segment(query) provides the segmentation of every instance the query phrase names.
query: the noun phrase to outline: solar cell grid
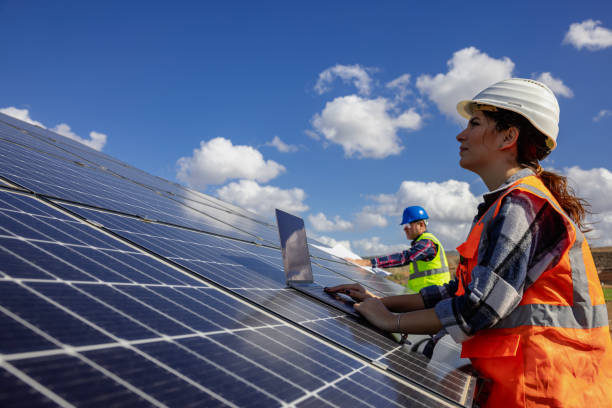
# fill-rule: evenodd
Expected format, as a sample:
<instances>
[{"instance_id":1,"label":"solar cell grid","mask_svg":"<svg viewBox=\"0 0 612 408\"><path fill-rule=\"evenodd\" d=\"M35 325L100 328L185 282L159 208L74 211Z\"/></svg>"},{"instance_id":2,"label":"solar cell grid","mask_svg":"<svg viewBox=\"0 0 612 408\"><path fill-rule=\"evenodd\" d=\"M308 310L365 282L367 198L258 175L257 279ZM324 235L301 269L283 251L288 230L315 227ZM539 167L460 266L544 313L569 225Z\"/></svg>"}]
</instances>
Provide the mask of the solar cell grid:
<instances>
[{"instance_id":1,"label":"solar cell grid","mask_svg":"<svg viewBox=\"0 0 612 408\"><path fill-rule=\"evenodd\" d=\"M280 252L276 249L262 246L256 246L233 240L192 231L121 216L67 205L63 206L101 224L120 235L139 245L176 262L218 283L230 288L280 288L285 286L285 281ZM403 287L375 277L362 269L333 261L334 266L343 266L342 273L313 264L313 272L317 281L326 286L342 283L349 279L363 283L376 292L380 286L387 293L397 294L403 291ZM257 272L261 277L252 278L253 272Z\"/></svg>"},{"instance_id":2,"label":"solar cell grid","mask_svg":"<svg viewBox=\"0 0 612 408\"><path fill-rule=\"evenodd\" d=\"M151 175L49 131L0 115L0 176L43 196L58 198L51 204L9 187L0 187L0 406L20 406L27 397L28 406L102 406L114 405L137 406L283 406L447 406L470 405L474 377L408 351L356 319L285 287L277 233L273 223L243 209ZM314 278L325 286L353 279L385 294L396 293L397 287L312 247ZM87 223L55 209L60 206L93 222ZM142 217L163 222L144 222Z\"/></svg>"},{"instance_id":3,"label":"solar cell grid","mask_svg":"<svg viewBox=\"0 0 612 408\"><path fill-rule=\"evenodd\" d=\"M146 187L171 199L193 208L230 225L241 225L251 233L258 235L271 242L276 240L274 229L270 229L269 224L258 219L256 215L231 204L227 203L206 195L189 190L179 185L149 174L119 161L103 153L66 138L59 138L50 131L30 125L21 128L18 122L8 116L0 114L0 137L31 147L37 151L48 153L68 161L81 163L87 167L95 167L99 170L108 172L129 181Z\"/></svg>"},{"instance_id":4,"label":"solar cell grid","mask_svg":"<svg viewBox=\"0 0 612 408\"><path fill-rule=\"evenodd\" d=\"M313 265L321 266L321 268L334 271L336 275L342 276L360 283L365 286L373 290L377 293L383 294L387 296L403 294L405 293L405 288L387 279L383 279L379 276L373 274L357 266L335 261L333 262L317 258L312 260Z\"/></svg>"},{"instance_id":5,"label":"solar cell grid","mask_svg":"<svg viewBox=\"0 0 612 408\"><path fill-rule=\"evenodd\" d=\"M36 240L12 235L19 231L9 230L0 242L0 260L21 259L11 263L0 282L0 327L7 329L0 338L2 387L11 387L11 396L0 394L0 400L13 406L23 387L35 389L29 391L41 407L51 401L62 405L95 406L112 404L185 406L194 403L207 405L274 406L304 400L310 395L326 395L337 401L345 392L332 384L359 372L365 367L363 363L223 293L172 268L164 270L167 276L183 276L175 284L140 282L129 258L151 258L117 241L115 248L99 248L82 241L78 244L61 245L48 236ZM28 257L35 245L45 248L48 254L84 273L76 279L62 279L46 268L48 261L37 267L47 274L44 279L23 277L22 269L33 268ZM99 261L98 254L121 254L128 257L126 262L98 262L118 276L124 276L127 282L116 284L104 279L88 280L82 276L99 276L92 264L80 264L82 256ZM32 214L21 213L23 223L29 224L28 218L49 217L70 224L76 222L29 197L19 196L24 200L31 200ZM431 401L431 397L410 387L404 392L416 400ZM95 239L104 234L84 225L92 241L103 243L109 239ZM148 263L137 270L144 276L158 276L147 270ZM353 382L363 394L370 391ZM15 241L24 244L11 246Z\"/></svg>"},{"instance_id":6,"label":"solar cell grid","mask_svg":"<svg viewBox=\"0 0 612 408\"><path fill-rule=\"evenodd\" d=\"M122 217L114 214L106 217L123 218L120 222L110 221L111 225L121 225L122 230L115 231L126 238L167 258L288 319L302 325L312 331L371 360L382 360L395 353L401 355L395 359L413 362L405 368L395 363L396 372L427 387L440 390L459 399L458 390L463 390L469 381L469 377L458 373L455 389L438 384L444 377L430 379L425 358L419 355L411 356L391 340L343 315L339 311L285 288L284 274L280 267L281 261L278 250L241 243L235 246L234 241L187 230L151 223L144 223L138 219ZM331 270L319 267L315 264L313 268L317 281L324 285L330 285L346 282L346 276L339 275ZM367 276L365 271L346 265L346 273L364 281L377 281L376 277ZM447 374L453 371L453 367L444 367L440 371ZM89 217L96 218L96 211L88 210ZM257 256L259 251L266 252L266 257ZM276 259L272 254L276 251Z\"/></svg>"},{"instance_id":7,"label":"solar cell grid","mask_svg":"<svg viewBox=\"0 0 612 408\"><path fill-rule=\"evenodd\" d=\"M31 384L26 381L20 379L19 377L24 375L11 366L0 367L0 383L4 386L0 390L0 406L23 408L36 407L56 407L66 402L62 400L53 400L44 395L36 389L37 384ZM6 369L10 367L15 374Z\"/></svg>"},{"instance_id":8,"label":"solar cell grid","mask_svg":"<svg viewBox=\"0 0 612 408\"><path fill-rule=\"evenodd\" d=\"M11 118L0 113L0 139L11 143L15 143L29 147L36 151L43 152L56 156L63 157L69 159L74 159L74 155L71 154L54 145L52 141L41 133L41 129L36 128L29 124L30 129L25 129L6 120Z\"/></svg>"},{"instance_id":9,"label":"solar cell grid","mask_svg":"<svg viewBox=\"0 0 612 408\"><path fill-rule=\"evenodd\" d=\"M60 198L135 215L199 229L218 234L250 241L257 240L256 236L245 232L239 229L156 193L151 190L94 168L84 165L78 165L73 161L59 160L17 145L7 144L0 144L0 173L9 180L19 185L43 195Z\"/></svg>"},{"instance_id":10,"label":"solar cell grid","mask_svg":"<svg viewBox=\"0 0 612 408\"><path fill-rule=\"evenodd\" d=\"M277 230L269 225L264 223L261 221L256 221L251 218L238 214L240 213L229 212L225 210L221 210L211 206L179 197L175 198L184 205L197 211L205 214L224 223L238 227L260 238L267 243L279 246L279 242Z\"/></svg>"}]
</instances>

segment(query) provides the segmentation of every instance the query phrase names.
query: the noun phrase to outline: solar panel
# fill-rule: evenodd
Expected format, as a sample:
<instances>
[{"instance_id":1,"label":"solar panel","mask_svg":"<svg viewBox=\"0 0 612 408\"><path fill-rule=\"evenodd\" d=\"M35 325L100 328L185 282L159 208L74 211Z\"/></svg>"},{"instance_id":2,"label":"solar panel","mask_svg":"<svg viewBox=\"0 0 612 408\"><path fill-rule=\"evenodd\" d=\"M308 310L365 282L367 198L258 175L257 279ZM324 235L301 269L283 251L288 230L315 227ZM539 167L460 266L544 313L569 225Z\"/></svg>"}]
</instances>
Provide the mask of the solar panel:
<instances>
[{"instance_id":1,"label":"solar panel","mask_svg":"<svg viewBox=\"0 0 612 408\"><path fill-rule=\"evenodd\" d=\"M83 167L94 168L129 182L145 187L155 193L178 201L188 207L227 224L235 226L236 215L240 215L241 223L245 223L249 233L257 233L266 236L262 239L277 240L275 231L269 223L260 221L254 214L229 203L225 203L213 197L205 195L152 175L130 166L102 153L72 140L61 137L47 130L32 125L24 124L27 128L20 128L18 120L3 115L0 119L0 137L20 145L30 147L39 152L45 152ZM100 180L107 184L109 180ZM189 225L194 225L192 220ZM127 190L133 187L127 186ZM16 132L10 130L19 130Z\"/></svg>"},{"instance_id":2,"label":"solar panel","mask_svg":"<svg viewBox=\"0 0 612 408\"><path fill-rule=\"evenodd\" d=\"M48 154L28 147L29 139L23 143L9 142L0 144L0 171L3 176L18 186L51 197L58 197L99 207L138 215L144 218L157 220L180 225L186 225L222 235L252 241L278 240L269 228L248 218L241 217L242 222L253 234L231 224L238 216L191 200L188 206L178 201L179 197L173 199L158 192L88 164L77 157L70 158ZM14 132L18 135L12 139L17 139L22 136L22 132ZM4 133L12 129L4 126ZM0 130L3 124L0 120Z\"/></svg>"},{"instance_id":3,"label":"solar panel","mask_svg":"<svg viewBox=\"0 0 612 408\"><path fill-rule=\"evenodd\" d=\"M475 378L470 373L412 351L366 323L286 288L275 229L263 218L195 192L187 205L176 199L178 191L187 198L189 190L155 178L63 137L0 115L0 171L8 187L0 187L0 406L142 406L347 406L471 406ZM316 281L329 285L353 279L381 294L398 293L400 287L328 255L312 259ZM170 211L165 217L143 218L144 209L155 215ZM86 160L86 166L75 164L70 155ZM164 186L162 195L152 190Z\"/></svg>"}]
</instances>

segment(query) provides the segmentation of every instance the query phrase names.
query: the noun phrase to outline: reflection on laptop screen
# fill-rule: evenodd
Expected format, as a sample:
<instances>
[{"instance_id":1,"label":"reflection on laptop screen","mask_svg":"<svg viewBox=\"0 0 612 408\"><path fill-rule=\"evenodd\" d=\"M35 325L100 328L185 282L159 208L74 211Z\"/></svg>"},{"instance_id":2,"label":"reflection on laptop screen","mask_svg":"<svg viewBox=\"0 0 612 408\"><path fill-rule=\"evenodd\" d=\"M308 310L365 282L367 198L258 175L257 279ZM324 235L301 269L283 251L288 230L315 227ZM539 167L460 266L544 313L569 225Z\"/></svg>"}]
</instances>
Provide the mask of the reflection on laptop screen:
<instances>
[{"instance_id":1,"label":"reflection on laptop screen","mask_svg":"<svg viewBox=\"0 0 612 408\"><path fill-rule=\"evenodd\" d=\"M313 282L313 277L307 244L305 227L303 219L280 210L276 208L276 215L280 238L285 272L287 282Z\"/></svg>"}]
</instances>

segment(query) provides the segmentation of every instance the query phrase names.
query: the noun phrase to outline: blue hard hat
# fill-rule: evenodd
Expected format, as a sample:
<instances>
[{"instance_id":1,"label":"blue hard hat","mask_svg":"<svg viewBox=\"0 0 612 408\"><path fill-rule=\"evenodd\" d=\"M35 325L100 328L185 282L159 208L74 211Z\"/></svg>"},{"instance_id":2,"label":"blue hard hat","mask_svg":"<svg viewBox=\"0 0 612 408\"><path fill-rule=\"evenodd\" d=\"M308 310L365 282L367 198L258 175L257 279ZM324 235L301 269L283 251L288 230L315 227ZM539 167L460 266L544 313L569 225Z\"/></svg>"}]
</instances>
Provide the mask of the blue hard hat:
<instances>
[{"instance_id":1,"label":"blue hard hat","mask_svg":"<svg viewBox=\"0 0 612 408\"><path fill-rule=\"evenodd\" d=\"M404 209L401 225L407 224L412 222L429 218L427 213L423 207L417 206L411 206Z\"/></svg>"}]
</instances>

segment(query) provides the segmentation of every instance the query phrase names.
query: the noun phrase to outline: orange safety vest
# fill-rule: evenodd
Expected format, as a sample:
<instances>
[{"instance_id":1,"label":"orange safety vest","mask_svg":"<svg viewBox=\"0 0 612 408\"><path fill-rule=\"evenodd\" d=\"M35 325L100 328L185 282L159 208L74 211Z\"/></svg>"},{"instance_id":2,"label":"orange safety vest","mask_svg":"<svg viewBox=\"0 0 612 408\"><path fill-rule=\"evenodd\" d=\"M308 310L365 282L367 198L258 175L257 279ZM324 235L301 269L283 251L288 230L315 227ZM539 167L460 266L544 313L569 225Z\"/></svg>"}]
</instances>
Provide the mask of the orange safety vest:
<instances>
[{"instance_id":1,"label":"orange safety vest","mask_svg":"<svg viewBox=\"0 0 612 408\"><path fill-rule=\"evenodd\" d=\"M474 336L462 343L461 357L470 358L473 366L483 377L492 380L487 388L488 398L484 404L488 407L612 407L612 347L603 292L587 241L550 192L537 176L529 176L518 180L494 202L484 215L474 224L466 241L457 248L462 258L457 270L459 285L456 296L464 295L471 280L471 271L477 264L481 234L498 213L502 199L513 190L520 190L547 200L564 219L570 243L557 263L540 273L533 270L527 272L527 282L521 302L513 311L491 328L476 332ZM470 297L479 295L470 290Z\"/></svg>"}]
</instances>

